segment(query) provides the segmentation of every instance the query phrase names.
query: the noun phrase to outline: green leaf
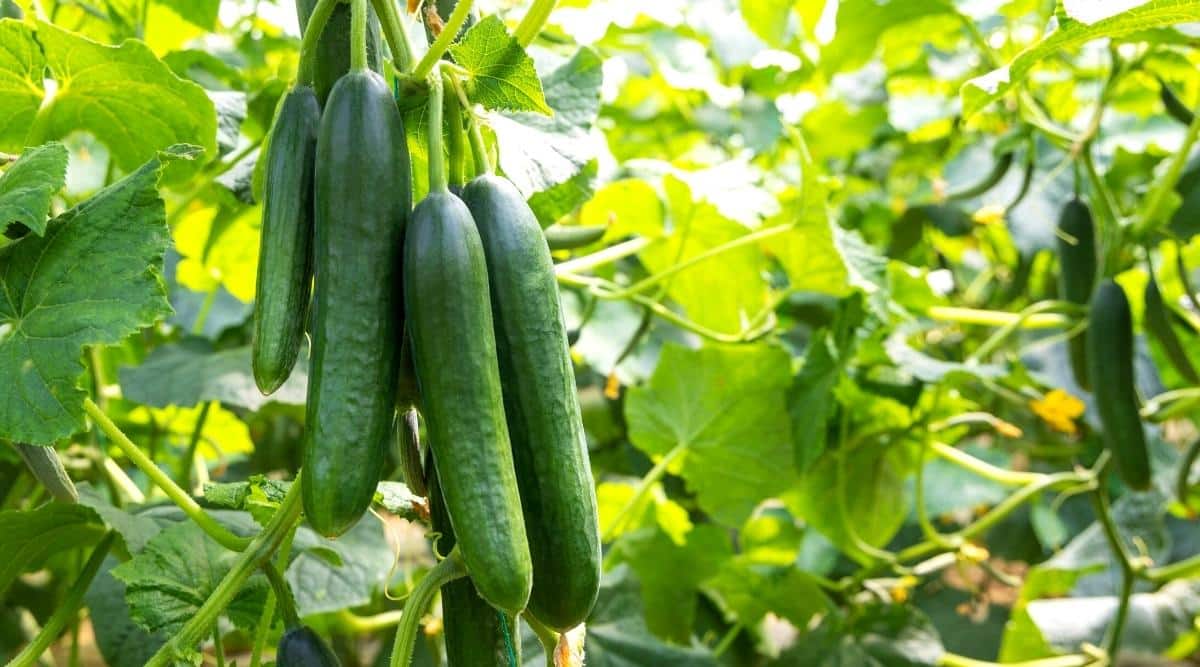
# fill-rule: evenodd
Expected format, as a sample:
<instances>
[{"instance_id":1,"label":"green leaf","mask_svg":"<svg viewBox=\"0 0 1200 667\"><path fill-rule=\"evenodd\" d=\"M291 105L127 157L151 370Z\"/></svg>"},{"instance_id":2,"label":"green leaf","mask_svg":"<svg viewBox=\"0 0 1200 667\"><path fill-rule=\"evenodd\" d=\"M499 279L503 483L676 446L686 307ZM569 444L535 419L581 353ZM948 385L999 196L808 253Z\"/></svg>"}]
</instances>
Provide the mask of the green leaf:
<instances>
[{"instance_id":1,"label":"green leaf","mask_svg":"<svg viewBox=\"0 0 1200 667\"><path fill-rule=\"evenodd\" d=\"M45 65L45 59L29 27L20 21L4 18L0 23L0 98L5 102L0 107L0 151L16 152L24 147L28 129L37 113L44 95L42 71Z\"/></svg>"},{"instance_id":2,"label":"green leaf","mask_svg":"<svg viewBox=\"0 0 1200 667\"><path fill-rule=\"evenodd\" d=\"M68 161L68 151L62 143L52 142L23 152L19 158L0 175L0 233L10 224L16 222L23 224L39 236L44 234L53 196L64 186Z\"/></svg>"},{"instance_id":3,"label":"green leaf","mask_svg":"<svg viewBox=\"0 0 1200 667\"><path fill-rule=\"evenodd\" d=\"M844 375L856 342L855 333L865 317L860 297L844 299L840 304L831 328L818 330L812 337L800 373L796 376L788 397L795 447L795 464L800 472L807 471L826 449L827 423L837 407L833 390Z\"/></svg>"},{"instance_id":4,"label":"green leaf","mask_svg":"<svg viewBox=\"0 0 1200 667\"><path fill-rule=\"evenodd\" d=\"M799 627L805 627L814 616L833 608L833 604L811 575L791 565L783 566L760 563L749 557L740 555L725 564L709 585L719 593L724 603L736 613L739 621L747 626L758 624L769 612Z\"/></svg>"},{"instance_id":5,"label":"green leaf","mask_svg":"<svg viewBox=\"0 0 1200 667\"><path fill-rule=\"evenodd\" d=\"M792 9L798 3L794 0L741 0L739 4L743 18L754 33L770 45L776 47L785 46L790 32L790 22Z\"/></svg>"},{"instance_id":6,"label":"green leaf","mask_svg":"<svg viewBox=\"0 0 1200 667\"><path fill-rule=\"evenodd\" d=\"M155 189L162 161L156 158L122 180L50 222L44 237L26 237L0 251L0 286L5 298L0 301L0 382L10 388L0 396L0 438L47 445L84 427L82 404L87 393L76 384L84 369L80 359L83 346L114 343L171 313L161 275L163 254L168 241L164 206Z\"/></svg>"},{"instance_id":7,"label":"green leaf","mask_svg":"<svg viewBox=\"0 0 1200 667\"><path fill-rule=\"evenodd\" d=\"M596 148L589 133L599 112L602 78L602 62L598 54L590 48L582 48L570 59L542 77L542 84L547 104L554 112L553 116L527 112L492 112L488 114L488 122L497 139L499 167L527 198L570 180L583 171L596 156Z\"/></svg>"},{"instance_id":8,"label":"green leaf","mask_svg":"<svg viewBox=\"0 0 1200 667\"><path fill-rule=\"evenodd\" d=\"M1063 50L1075 47L1095 39L1120 37L1142 31L1200 20L1200 0L1151 0L1129 10L1112 15L1098 3L1090 8L1075 2L1076 17L1090 19L1108 16L1090 23L1067 16L1059 16L1057 29L1020 53L1006 65L964 83L960 91L964 116L970 117L1023 83L1035 65Z\"/></svg>"},{"instance_id":9,"label":"green leaf","mask_svg":"<svg viewBox=\"0 0 1200 667\"><path fill-rule=\"evenodd\" d=\"M683 456L672 464L670 471L682 476L704 510L727 526L740 526L760 502L789 487L796 479L790 467L779 465L792 457L791 431L784 396L791 379L789 355L780 348L766 345L708 347L694 351L668 343L648 384L630 390L624 407L631 441L650 456L665 456L680 449Z\"/></svg>"},{"instance_id":10,"label":"green leaf","mask_svg":"<svg viewBox=\"0 0 1200 667\"><path fill-rule=\"evenodd\" d=\"M185 520L168 527L151 539L142 552L112 570L112 575L126 585L126 599L131 609L131 616L138 625L151 633L176 634L190 620L228 572L240 555L221 546L194 523ZM269 586L264 576L256 573L246 582L225 611L225 615L239 628L253 630L257 625L262 605Z\"/></svg>"},{"instance_id":11,"label":"green leaf","mask_svg":"<svg viewBox=\"0 0 1200 667\"><path fill-rule=\"evenodd\" d=\"M837 7L837 24L834 39L822 48L820 61L822 68L830 72L846 71L864 65L875 55L881 38L888 30L912 21L929 16L954 12L954 7L946 0L842 0Z\"/></svg>"},{"instance_id":12,"label":"green leaf","mask_svg":"<svg viewBox=\"0 0 1200 667\"><path fill-rule=\"evenodd\" d=\"M41 564L49 556L63 550L85 547L94 544L107 532L107 528L94 511L82 505L74 504L50 503L35 510L23 511L13 510L0 512L0 552L5 555L0 561L0 593L4 592L17 576L27 569Z\"/></svg>"},{"instance_id":13,"label":"green leaf","mask_svg":"<svg viewBox=\"0 0 1200 667\"><path fill-rule=\"evenodd\" d=\"M307 374L307 355L302 352L291 375L281 388L270 396L264 396L257 388L251 371L251 350L248 346L216 351L207 339L187 338L178 343L156 347L140 366L120 369L120 382L124 396L130 400L153 407L180 406L190 407L205 401L214 400L256 411L270 402L301 406L305 401Z\"/></svg>"},{"instance_id":14,"label":"green leaf","mask_svg":"<svg viewBox=\"0 0 1200 667\"><path fill-rule=\"evenodd\" d=\"M629 667L645 665L660 667L715 667L718 663L709 651L693 640L685 647L666 644L649 633L644 620L641 586L629 567L622 565L604 574L596 604L586 624L586 638L585 651L589 667Z\"/></svg>"},{"instance_id":15,"label":"green leaf","mask_svg":"<svg viewBox=\"0 0 1200 667\"><path fill-rule=\"evenodd\" d=\"M117 532L124 542L127 551L131 554L135 554L143 550L145 546L163 527L160 521L116 507L109 501L107 491L100 491L85 481L78 486L80 496L79 503L92 509L113 530Z\"/></svg>"},{"instance_id":16,"label":"green leaf","mask_svg":"<svg viewBox=\"0 0 1200 667\"><path fill-rule=\"evenodd\" d=\"M939 664L944 651L937 629L923 612L910 606L875 603L848 614L830 614L815 628L800 635L792 647L771 663L769 667L839 667L849 665L860 667L933 667Z\"/></svg>"},{"instance_id":17,"label":"green leaf","mask_svg":"<svg viewBox=\"0 0 1200 667\"><path fill-rule=\"evenodd\" d=\"M501 19L493 14L471 28L462 39L449 49L455 61L469 72L468 93L471 100L491 110L526 111L550 115L554 112L547 104L534 63L514 37L510 35Z\"/></svg>"},{"instance_id":18,"label":"green leaf","mask_svg":"<svg viewBox=\"0 0 1200 667\"><path fill-rule=\"evenodd\" d=\"M642 585L642 594L647 625L653 633L680 645L689 642L694 618L699 585L715 575L732 555L727 536L722 528L710 524L696 525L687 535L684 544L678 544L657 528L643 529L626 535L615 546L621 562L628 562L637 573Z\"/></svg>"},{"instance_id":19,"label":"green leaf","mask_svg":"<svg viewBox=\"0 0 1200 667\"><path fill-rule=\"evenodd\" d=\"M368 518L357 523L349 532L334 540L327 540L304 526L297 531L293 547L298 553L287 570L286 576L296 597L298 611L303 616L333 612L370 603L384 587L393 565L393 548L388 544L382 522Z\"/></svg>"},{"instance_id":20,"label":"green leaf","mask_svg":"<svg viewBox=\"0 0 1200 667\"><path fill-rule=\"evenodd\" d=\"M149 633L132 621L130 609L125 598L126 586L112 575L110 571L120 563L116 558L109 556L89 588L84 599L88 608L90 621L100 653L109 667L143 667L149 659L167 640L164 632Z\"/></svg>"},{"instance_id":21,"label":"green leaf","mask_svg":"<svg viewBox=\"0 0 1200 667\"><path fill-rule=\"evenodd\" d=\"M199 85L179 78L141 42L130 39L117 47L105 46L47 23L39 21L37 35L53 77L61 86L52 100L39 111L27 138L32 144L59 138L80 130L89 131L107 145L118 167L130 172L169 146L185 143L200 146L209 157L216 156L216 112L212 101ZM181 177L187 170L172 170L172 177Z\"/></svg>"},{"instance_id":22,"label":"green leaf","mask_svg":"<svg viewBox=\"0 0 1200 667\"><path fill-rule=\"evenodd\" d=\"M378 484L375 501L389 512L409 521L420 521L423 517L421 508L425 508L426 504L425 500L411 491L407 485L399 482L382 481Z\"/></svg>"},{"instance_id":23,"label":"green leaf","mask_svg":"<svg viewBox=\"0 0 1200 667\"><path fill-rule=\"evenodd\" d=\"M180 17L198 27L210 30L216 27L219 11L220 0L158 0L164 5L176 12Z\"/></svg>"}]
</instances>

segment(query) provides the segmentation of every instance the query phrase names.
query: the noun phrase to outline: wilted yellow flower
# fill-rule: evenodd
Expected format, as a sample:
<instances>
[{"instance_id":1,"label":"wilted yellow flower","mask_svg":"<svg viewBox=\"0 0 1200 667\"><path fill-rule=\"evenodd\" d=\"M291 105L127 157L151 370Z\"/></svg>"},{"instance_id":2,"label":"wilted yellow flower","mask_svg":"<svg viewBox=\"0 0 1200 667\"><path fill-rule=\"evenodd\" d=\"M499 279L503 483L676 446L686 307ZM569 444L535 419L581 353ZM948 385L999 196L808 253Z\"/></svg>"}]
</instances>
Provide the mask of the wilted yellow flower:
<instances>
[{"instance_id":1,"label":"wilted yellow flower","mask_svg":"<svg viewBox=\"0 0 1200 667\"><path fill-rule=\"evenodd\" d=\"M607 377L604 390L604 396L610 400L617 400L620 396L620 390L621 384L615 369Z\"/></svg>"},{"instance_id":2,"label":"wilted yellow flower","mask_svg":"<svg viewBox=\"0 0 1200 667\"><path fill-rule=\"evenodd\" d=\"M985 205L979 209L973 214L972 218L974 222L985 225L1000 224L1004 223L1006 212L1006 207L999 205Z\"/></svg>"},{"instance_id":3,"label":"wilted yellow flower","mask_svg":"<svg viewBox=\"0 0 1200 667\"><path fill-rule=\"evenodd\" d=\"M1030 406L1034 413L1038 416L1052 428L1060 432L1073 435L1078 431L1076 420L1084 414L1085 404L1076 397L1061 389L1055 389L1046 394L1043 398L1031 401Z\"/></svg>"},{"instance_id":4,"label":"wilted yellow flower","mask_svg":"<svg viewBox=\"0 0 1200 667\"><path fill-rule=\"evenodd\" d=\"M959 552L964 559L970 562L977 563L985 561L989 558L989 553L987 549L981 546L966 541L960 548Z\"/></svg>"}]
</instances>

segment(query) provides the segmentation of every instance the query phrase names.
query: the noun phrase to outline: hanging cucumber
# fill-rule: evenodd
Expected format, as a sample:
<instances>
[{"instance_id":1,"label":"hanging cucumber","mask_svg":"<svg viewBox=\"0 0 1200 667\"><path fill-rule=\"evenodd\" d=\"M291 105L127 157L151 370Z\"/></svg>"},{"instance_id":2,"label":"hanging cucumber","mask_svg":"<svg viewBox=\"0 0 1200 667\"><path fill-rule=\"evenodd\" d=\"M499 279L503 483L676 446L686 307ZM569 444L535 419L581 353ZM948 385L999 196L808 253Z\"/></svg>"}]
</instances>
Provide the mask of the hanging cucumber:
<instances>
[{"instance_id":1,"label":"hanging cucumber","mask_svg":"<svg viewBox=\"0 0 1200 667\"><path fill-rule=\"evenodd\" d=\"M1101 283L1091 300L1087 338L1087 356L1094 397L1102 425L1104 443L1112 455L1117 472L1126 484L1136 490L1147 490L1151 483L1151 469L1135 391L1133 366L1134 344L1132 321L1128 300L1122 288L1109 278Z\"/></svg>"},{"instance_id":2,"label":"hanging cucumber","mask_svg":"<svg viewBox=\"0 0 1200 667\"><path fill-rule=\"evenodd\" d=\"M12 443L31 473L46 489L56 501L67 503L77 503L79 498L78 491L64 468L56 450L50 446L39 446L22 443Z\"/></svg>"},{"instance_id":3,"label":"hanging cucumber","mask_svg":"<svg viewBox=\"0 0 1200 667\"><path fill-rule=\"evenodd\" d=\"M603 238L608 228L604 226L570 226L552 225L545 230L545 236L550 250L569 250L587 246L597 242Z\"/></svg>"},{"instance_id":4,"label":"hanging cucumber","mask_svg":"<svg viewBox=\"0 0 1200 667\"><path fill-rule=\"evenodd\" d=\"M526 607L531 587L531 565L503 405L484 251L475 223L465 204L448 190L441 131L430 132L430 193L414 210L405 243L404 286L408 315L408 328L430 446L437 465L440 486L464 562L481 596L496 608L514 614ZM443 97L440 75L430 76L429 128L442 128Z\"/></svg>"},{"instance_id":5,"label":"hanging cucumber","mask_svg":"<svg viewBox=\"0 0 1200 667\"><path fill-rule=\"evenodd\" d=\"M313 81L313 87L319 101L323 107L332 89L340 77L350 71L351 55L350 33L351 25L351 3L345 0L339 0L333 10L317 43ZM375 72L381 71L382 56L380 48L380 27L377 17L372 9L368 8L367 34L368 66ZM306 29L317 0L296 0L297 11L302 31Z\"/></svg>"},{"instance_id":6,"label":"hanging cucumber","mask_svg":"<svg viewBox=\"0 0 1200 667\"><path fill-rule=\"evenodd\" d=\"M507 667L511 664L519 665L519 635L514 616L506 628L501 625L501 618L509 618L488 604L480 597L470 579L459 579L441 586L443 631L448 667ZM429 502L432 530L441 535L435 542L438 553L447 554L457 542L438 484L435 465L428 459L430 471Z\"/></svg>"},{"instance_id":7,"label":"hanging cucumber","mask_svg":"<svg viewBox=\"0 0 1200 667\"><path fill-rule=\"evenodd\" d=\"M287 630L281 639L277 650L275 663L277 667L340 667L340 662L330 648L316 632L307 626L298 626Z\"/></svg>"},{"instance_id":8,"label":"hanging cucumber","mask_svg":"<svg viewBox=\"0 0 1200 667\"><path fill-rule=\"evenodd\" d=\"M1082 305L1089 303L1094 288L1097 265L1094 224L1090 210L1082 200L1075 198L1066 204L1060 215L1057 240L1060 263L1059 282L1060 299ZM1090 387L1087 363L1087 344L1084 335L1077 335L1068 342L1068 347L1071 366L1076 381L1085 391Z\"/></svg>"},{"instance_id":9,"label":"hanging cucumber","mask_svg":"<svg viewBox=\"0 0 1200 667\"><path fill-rule=\"evenodd\" d=\"M403 305L400 284L403 233L411 202L411 179L404 125L388 85L379 75L366 69L365 48L356 52L352 70L336 83L325 106L318 135L315 183L313 345L309 379L304 446L305 483L303 489L304 511L313 529L326 536L338 536L355 524L371 504L385 459L393 422L399 367L397 349L403 327ZM365 10L354 18L361 37Z\"/></svg>"},{"instance_id":10,"label":"hanging cucumber","mask_svg":"<svg viewBox=\"0 0 1200 667\"><path fill-rule=\"evenodd\" d=\"M1144 322L1146 330L1160 343L1167 358L1184 379L1192 385L1200 385L1200 376L1178 337L1170 322L1170 312L1163 300L1153 273L1151 273L1144 292L1145 317Z\"/></svg>"},{"instance_id":11,"label":"hanging cucumber","mask_svg":"<svg viewBox=\"0 0 1200 667\"><path fill-rule=\"evenodd\" d=\"M507 421L533 563L534 583L528 610L542 623L557 630L567 630L581 623L591 610L598 592L601 560L597 505L573 371L550 250L535 215L513 183L494 175L482 175L464 187L463 198L476 222L486 258Z\"/></svg>"},{"instance_id":12,"label":"hanging cucumber","mask_svg":"<svg viewBox=\"0 0 1200 667\"><path fill-rule=\"evenodd\" d=\"M312 279L311 250L313 207L313 182L320 111L313 88L299 84L287 93L279 108L269 142L264 183L264 200L253 331L252 364L256 384L262 393L270 395L287 380L294 366L303 337Z\"/></svg>"}]
</instances>

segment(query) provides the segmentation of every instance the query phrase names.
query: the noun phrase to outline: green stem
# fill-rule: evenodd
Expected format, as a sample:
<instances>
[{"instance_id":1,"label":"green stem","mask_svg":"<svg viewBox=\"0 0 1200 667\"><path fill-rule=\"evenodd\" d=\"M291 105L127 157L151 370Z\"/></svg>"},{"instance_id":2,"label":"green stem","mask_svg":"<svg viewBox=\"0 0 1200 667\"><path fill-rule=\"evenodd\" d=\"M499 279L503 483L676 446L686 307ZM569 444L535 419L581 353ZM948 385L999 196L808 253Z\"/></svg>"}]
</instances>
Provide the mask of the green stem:
<instances>
[{"instance_id":1,"label":"green stem","mask_svg":"<svg viewBox=\"0 0 1200 667\"><path fill-rule=\"evenodd\" d=\"M340 0L318 0L310 17L301 40L300 53L300 58L297 75L298 83L302 85L312 85L314 81L317 44L331 14Z\"/></svg>"},{"instance_id":2,"label":"green stem","mask_svg":"<svg viewBox=\"0 0 1200 667\"><path fill-rule=\"evenodd\" d=\"M687 451L686 444L678 444L653 466L640 481L633 495L618 512L602 535L602 542L609 542L613 540L632 512L639 507L655 483L659 482L666 473L670 465Z\"/></svg>"},{"instance_id":3,"label":"green stem","mask_svg":"<svg viewBox=\"0 0 1200 667\"><path fill-rule=\"evenodd\" d=\"M409 667L412 662L416 638L421 618L436 594L443 585L468 575L456 547L446 557L429 571L414 588L405 604L401 620L396 635L390 662L390 667Z\"/></svg>"},{"instance_id":4,"label":"green stem","mask_svg":"<svg viewBox=\"0 0 1200 667\"><path fill-rule=\"evenodd\" d=\"M1008 486L1021 486L1029 484L1037 484L1043 482L1047 476L1043 473L1015 471L995 466L944 443L936 442L931 442L930 446L933 452L941 458L989 480Z\"/></svg>"},{"instance_id":5,"label":"green stem","mask_svg":"<svg viewBox=\"0 0 1200 667\"><path fill-rule=\"evenodd\" d=\"M467 117L468 133L471 145L476 175L493 174L494 170L482 133L480 122L473 110L462 83L458 75L451 71L450 80L453 84L453 91L458 98L459 102Z\"/></svg>"},{"instance_id":6,"label":"green stem","mask_svg":"<svg viewBox=\"0 0 1200 667\"><path fill-rule=\"evenodd\" d=\"M470 15L474 0L460 0L439 35L413 71L413 78L420 80L427 78L433 70L437 62L446 52Z\"/></svg>"},{"instance_id":7,"label":"green stem","mask_svg":"<svg viewBox=\"0 0 1200 667\"><path fill-rule=\"evenodd\" d=\"M534 0L532 5L516 29L515 38L523 48L528 47L540 33L556 4L556 0Z\"/></svg>"},{"instance_id":8,"label":"green stem","mask_svg":"<svg viewBox=\"0 0 1200 667\"><path fill-rule=\"evenodd\" d=\"M413 48L402 20L396 10L393 0L371 0L371 4L380 20L385 37L392 52L396 71L403 73L407 73L413 65Z\"/></svg>"},{"instance_id":9,"label":"green stem","mask_svg":"<svg viewBox=\"0 0 1200 667\"><path fill-rule=\"evenodd\" d=\"M214 287L207 292L194 321L191 330L191 334L199 336L203 334L207 319L215 302L219 287Z\"/></svg>"},{"instance_id":10,"label":"green stem","mask_svg":"<svg viewBox=\"0 0 1200 667\"><path fill-rule=\"evenodd\" d=\"M296 609L293 595L289 585L274 563L268 562L261 567L269 582L281 612L286 628L291 629L301 626L301 622Z\"/></svg>"},{"instance_id":11,"label":"green stem","mask_svg":"<svg viewBox=\"0 0 1200 667\"><path fill-rule=\"evenodd\" d=\"M1010 662L1000 663L978 660L950 653L944 653L938 658L938 667L1087 667L1091 665L1100 665L1096 658L1086 655L1071 655L1017 662Z\"/></svg>"},{"instance_id":12,"label":"green stem","mask_svg":"<svg viewBox=\"0 0 1200 667\"><path fill-rule=\"evenodd\" d=\"M1109 628L1106 646L1107 654L1115 660L1118 654L1123 630L1128 613L1129 602L1133 592L1133 586L1138 573L1133 564L1125 544L1112 518L1111 511L1103 485L1099 485L1092 496L1098 521L1101 525L1107 541L1121 571L1122 577L1121 591L1115 617Z\"/></svg>"},{"instance_id":13,"label":"green stem","mask_svg":"<svg viewBox=\"0 0 1200 667\"><path fill-rule=\"evenodd\" d=\"M217 522L203 510L189 494L181 488L167 475L121 431L111 419L89 398L84 398L84 410L98 426L147 477L153 482L192 520L211 537L223 546L234 551L241 551L252 543L251 539L238 536Z\"/></svg>"},{"instance_id":14,"label":"green stem","mask_svg":"<svg viewBox=\"0 0 1200 667\"><path fill-rule=\"evenodd\" d=\"M1042 301L1030 305L1015 315L1015 319L1003 325L977 348L966 360L967 364L977 363L988 356L1010 336L1020 329L1028 321L1035 316L1044 314L1049 311L1073 307L1070 303L1057 301Z\"/></svg>"},{"instance_id":15,"label":"green stem","mask_svg":"<svg viewBox=\"0 0 1200 667\"><path fill-rule=\"evenodd\" d=\"M217 667L225 667L225 659L222 639L220 631L218 626L214 624L213 631L214 656Z\"/></svg>"},{"instance_id":16,"label":"green stem","mask_svg":"<svg viewBox=\"0 0 1200 667\"><path fill-rule=\"evenodd\" d=\"M1091 187L1095 191L1092 200L1097 214L1096 218L1100 228L1101 250L1100 256L1102 263L1099 268L1104 276L1110 275L1115 259L1121 248L1121 238L1122 232L1119 208L1109 187L1097 168L1089 148L1079 154Z\"/></svg>"},{"instance_id":17,"label":"green stem","mask_svg":"<svg viewBox=\"0 0 1200 667\"><path fill-rule=\"evenodd\" d=\"M732 645L745 626L741 622L733 624L713 650L713 655L718 658L724 654Z\"/></svg>"},{"instance_id":18,"label":"green stem","mask_svg":"<svg viewBox=\"0 0 1200 667\"><path fill-rule=\"evenodd\" d=\"M352 72L362 72L368 69L368 57L366 41L368 9L367 0L351 0L351 35L350 68Z\"/></svg>"},{"instance_id":19,"label":"green stem","mask_svg":"<svg viewBox=\"0 0 1200 667\"><path fill-rule=\"evenodd\" d=\"M466 143L463 122L463 112L456 94L443 94L444 100L444 110L449 136L448 146L449 160L449 184L456 186L462 186L465 180ZM448 73L443 73L443 89L450 88L453 93L453 84Z\"/></svg>"},{"instance_id":20,"label":"green stem","mask_svg":"<svg viewBox=\"0 0 1200 667\"><path fill-rule=\"evenodd\" d=\"M280 506L265 528L236 560L231 568L200 608L175 636L169 641L147 662L146 667L164 667L172 663L177 651L194 647L217 621L219 616L241 589L246 580L271 557L290 533L302 512L300 488L302 484L301 478L297 477Z\"/></svg>"},{"instance_id":21,"label":"green stem","mask_svg":"<svg viewBox=\"0 0 1200 667\"><path fill-rule=\"evenodd\" d=\"M201 407L184 456L177 466L175 476L180 486L185 490L191 488L191 479L193 462L209 412L216 401L206 401Z\"/></svg>"},{"instance_id":22,"label":"green stem","mask_svg":"<svg viewBox=\"0 0 1200 667\"><path fill-rule=\"evenodd\" d=\"M392 610L369 616L361 616L353 613L345 608L337 613L337 620L340 625L355 634L363 635L372 634L381 630L397 626L403 618L403 612L398 610Z\"/></svg>"},{"instance_id":23,"label":"green stem","mask_svg":"<svg viewBox=\"0 0 1200 667\"><path fill-rule=\"evenodd\" d=\"M1197 458L1200 457L1200 438L1197 438L1188 448L1180 464L1176 485L1177 500L1190 510L1189 498L1190 482L1190 471Z\"/></svg>"},{"instance_id":24,"label":"green stem","mask_svg":"<svg viewBox=\"0 0 1200 667\"><path fill-rule=\"evenodd\" d=\"M606 248L591 254L572 259L555 265L555 274L561 277L565 275L581 273L606 265L637 254L651 244L653 240L645 237L638 237Z\"/></svg>"},{"instance_id":25,"label":"green stem","mask_svg":"<svg viewBox=\"0 0 1200 667\"><path fill-rule=\"evenodd\" d=\"M1164 175L1156 179L1152 190L1143 200L1143 205L1130 231L1136 239L1145 239L1152 232L1166 224L1169 220L1162 209L1170 197L1186 165L1193 146L1200 137L1200 114L1196 114L1188 128L1181 146L1172 158Z\"/></svg>"},{"instance_id":26,"label":"green stem","mask_svg":"<svg viewBox=\"0 0 1200 667\"><path fill-rule=\"evenodd\" d=\"M93 551L80 574L52 615L31 642L9 663L7 667L29 667L35 664L69 624L75 621L84 596L107 555L117 533L110 531L102 539Z\"/></svg>"},{"instance_id":27,"label":"green stem","mask_svg":"<svg viewBox=\"0 0 1200 667\"><path fill-rule=\"evenodd\" d=\"M261 657L265 649L267 639L274 616L276 604L275 596L272 591L268 591L266 599L256 630L254 642L250 659L250 667L260 667L262 663Z\"/></svg>"},{"instance_id":28,"label":"green stem","mask_svg":"<svg viewBox=\"0 0 1200 667\"><path fill-rule=\"evenodd\" d=\"M1177 239L1174 244L1176 265L1177 273L1186 297L1197 312L1200 313L1200 299L1194 291L1190 283L1189 271L1184 258L1184 244Z\"/></svg>"},{"instance_id":29,"label":"green stem","mask_svg":"<svg viewBox=\"0 0 1200 667\"><path fill-rule=\"evenodd\" d=\"M932 306L926 312L927 316L935 320L974 325L1003 327L1016 323L1024 330L1055 328L1069 328L1074 320L1066 315L1046 313L1031 315L1023 317L1019 314L1002 311L994 311L960 307Z\"/></svg>"},{"instance_id":30,"label":"green stem","mask_svg":"<svg viewBox=\"0 0 1200 667\"><path fill-rule=\"evenodd\" d=\"M522 614L522 617L541 643L546 656L546 664L550 665L555 663L554 657L559 638L558 633L546 626L526 612Z\"/></svg>"},{"instance_id":31,"label":"green stem","mask_svg":"<svg viewBox=\"0 0 1200 667\"><path fill-rule=\"evenodd\" d=\"M443 133L444 90L440 75L429 76L429 98L427 104L428 123L427 121L429 160L429 192L434 193L448 192ZM465 5L459 4L460 8Z\"/></svg>"}]
</instances>

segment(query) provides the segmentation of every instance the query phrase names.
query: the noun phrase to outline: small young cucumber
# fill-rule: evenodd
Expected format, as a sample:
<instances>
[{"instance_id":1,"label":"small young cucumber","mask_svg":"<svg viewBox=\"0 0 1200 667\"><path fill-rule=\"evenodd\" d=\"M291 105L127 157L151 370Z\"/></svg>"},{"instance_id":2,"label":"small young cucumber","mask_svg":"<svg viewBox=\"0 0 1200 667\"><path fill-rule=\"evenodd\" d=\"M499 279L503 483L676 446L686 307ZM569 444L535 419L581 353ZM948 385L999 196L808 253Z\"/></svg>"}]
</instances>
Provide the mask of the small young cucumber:
<instances>
[{"instance_id":1,"label":"small young cucumber","mask_svg":"<svg viewBox=\"0 0 1200 667\"><path fill-rule=\"evenodd\" d=\"M340 667L340 662L331 649L315 631L306 626L299 626L286 631L279 643L276 654L276 667Z\"/></svg>"},{"instance_id":2,"label":"small young cucumber","mask_svg":"<svg viewBox=\"0 0 1200 667\"><path fill-rule=\"evenodd\" d=\"M280 106L271 134L264 183L264 199L253 330L252 365L256 384L261 392L268 395L277 390L291 374L303 339L312 279L311 242L313 231L313 182L320 111L313 88L298 85L286 95Z\"/></svg>"},{"instance_id":3,"label":"small young cucumber","mask_svg":"<svg viewBox=\"0 0 1200 667\"><path fill-rule=\"evenodd\" d=\"M1104 444L1112 455L1117 472L1127 485L1136 490L1147 490L1151 483L1151 469L1136 396L1133 359L1134 343L1132 320L1128 300L1122 288L1109 278L1101 283L1091 300L1087 336L1087 352L1094 399L1102 423Z\"/></svg>"},{"instance_id":4,"label":"small young cucumber","mask_svg":"<svg viewBox=\"0 0 1200 667\"><path fill-rule=\"evenodd\" d=\"M303 492L305 514L315 531L327 536L341 535L359 520L372 501L387 453L395 409L398 368L397 342L403 329L403 305L400 285L403 230L410 210L410 165L403 122L387 83L373 71L358 71L345 75L335 86L324 110L318 137L315 181L313 343L309 376L304 447L305 482Z\"/></svg>"},{"instance_id":5,"label":"small young cucumber","mask_svg":"<svg viewBox=\"0 0 1200 667\"><path fill-rule=\"evenodd\" d=\"M405 243L404 284L410 338L429 444L435 458L441 490L464 562L481 596L496 608L514 615L526 607L532 583L530 557L504 412L484 252L471 213L459 198L445 190L430 193L414 210Z\"/></svg>"},{"instance_id":6,"label":"small young cucumber","mask_svg":"<svg viewBox=\"0 0 1200 667\"><path fill-rule=\"evenodd\" d=\"M554 268L546 241L535 215L515 186L505 179L486 174L471 181L463 190L463 198L476 222L486 258L506 416L533 563L534 582L528 611L546 626L562 631L583 623L594 604L599 590L601 558L597 503Z\"/></svg>"},{"instance_id":7,"label":"small young cucumber","mask_svg":"<svg viewBox=\"0 0 1200 667\"><path fill-rule=\"evenodd\" d=\"M1060 299L1084 306L1092 296L1097 269L1097 257L1093 219L1090 210L1084 202L1076 198L1067 203L1062 210L1058 227L1060 233L1057 240L1060 263L1059 282ZM1086 344L1084 335L1077 335L1068 342L1069 357L1074 377L1079 386L1086 390L1090 388L1086 357Z\"/></svg>"}]
</instances>

